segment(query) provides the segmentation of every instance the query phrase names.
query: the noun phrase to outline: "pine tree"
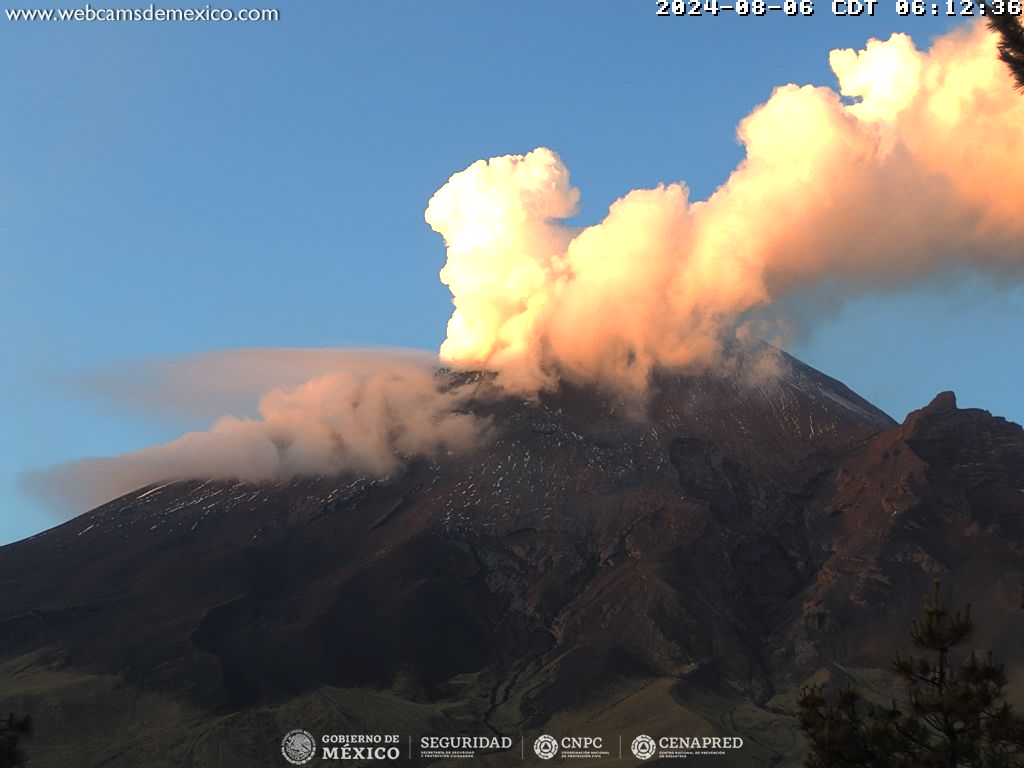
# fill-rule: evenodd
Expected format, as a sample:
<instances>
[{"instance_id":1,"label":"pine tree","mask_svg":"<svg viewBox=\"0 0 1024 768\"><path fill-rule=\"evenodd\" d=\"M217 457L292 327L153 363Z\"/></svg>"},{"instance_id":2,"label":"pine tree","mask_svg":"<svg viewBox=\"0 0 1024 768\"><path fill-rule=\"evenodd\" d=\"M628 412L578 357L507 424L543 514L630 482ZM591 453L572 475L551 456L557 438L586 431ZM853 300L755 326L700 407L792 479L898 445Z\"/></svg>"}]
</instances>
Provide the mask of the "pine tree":
<instances>
[{"instance_id":1,"label":"pine tree","mask_svg":"<svg viewBox=\"0 0 1024 768\"><path fill-rule=\"evenodd\" d=\"M997 12L991 3L982 0L989 27L1000 35L999 52L1000 58L1005 62L1014 78L1018 89L1024 92L1024 25L1019 15L1009 13L1008 7L1001 9L1005 12Z\"/></svg>"},{"instance_id":2,"label":"pine tree","mask_svg":"<svg viewBox=\"0 0 1024 768\"><path fill-rule=\"evenodd\" d=\"M843 687L830 702L819 687L804 688L799 701L799 723L810 744L806 768L1018 768L1024 768L1024 721L1005 700L1007 681L1002 665L994 663L990 652L980 659L973 651L957 663L953 655L971 636L974 626L969 609L950 614L942 603L937 583L933 595L924 608L923 615L912 623L911 637L919 656L896 657L893 668L905 692L902 702L884 706L869 703L850 685Z\"/></svg>"},{"instance_id":3,"label":"pine tree","mask_svg":"<svg viewBox=\"0 0 1024 768\"><path fill-rule=\"evenodd\" d=\"M810 752L805 763L806 768L870 768L909 765L910 763L898 761L899 753L886 717L887 710L867 704L857 690L846 684L837 693L833 701L826 701L821 688L811 687L803 689L799 703L799 722L810 743Z\"/></svg>"},{"instance_id":4,"label":"pine tree","mask_svg":"<svg viewBox=\"0 0 1024 768\"><path fill-rule=\"evenodd\" d=\"M32 735L33 728L31 716L19 716L14 713L9 713L7 717L0 720L0 768L17 768L25 765L27 758L18 743Z\"/></svg>"}]
</instances>

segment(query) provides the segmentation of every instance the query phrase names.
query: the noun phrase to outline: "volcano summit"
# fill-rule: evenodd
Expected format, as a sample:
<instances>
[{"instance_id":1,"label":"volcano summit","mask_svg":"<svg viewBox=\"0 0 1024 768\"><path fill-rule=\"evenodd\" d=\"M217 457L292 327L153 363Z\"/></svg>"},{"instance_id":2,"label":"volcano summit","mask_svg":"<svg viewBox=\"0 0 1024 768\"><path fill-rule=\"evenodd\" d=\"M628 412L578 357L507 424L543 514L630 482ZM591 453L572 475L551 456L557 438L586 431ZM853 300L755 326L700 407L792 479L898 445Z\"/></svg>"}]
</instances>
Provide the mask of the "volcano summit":
<instances>
[{"instance_id":1,"label":"volcano summit","mask_svg":"<svg viewBox=\"0 0 1024 768\"><path fill-rule=\"evenodd\" d=\"M960 410L950 392L898 423L840 383L783 354L780 375L767 381L734 369L729 376L656 374L646 419L631 418L624 404L568 383L535 399L496 397L487 375L441 372L444 381L478 388L465 408L492 423L494 439L476 452L416 460L386 478L320 476L264 484L193 480L144 487L37 536L0 549L0 705L36 716L32 766L280 766L280 737L295 727L311 732L525 738L527 746L540 734L621 736L626 747L637 734L743 739L728 765L797 765L803 748L792 711L801 683L853 680L885 690L889 660L933 580L939 579L986 618L976 641L1019 665L1022 617L1002 606L1017 605L1024 540L1024 431L981 410ZM521 764L516 754L479 755L484 765Z\"/></svg>"}]
</instances>

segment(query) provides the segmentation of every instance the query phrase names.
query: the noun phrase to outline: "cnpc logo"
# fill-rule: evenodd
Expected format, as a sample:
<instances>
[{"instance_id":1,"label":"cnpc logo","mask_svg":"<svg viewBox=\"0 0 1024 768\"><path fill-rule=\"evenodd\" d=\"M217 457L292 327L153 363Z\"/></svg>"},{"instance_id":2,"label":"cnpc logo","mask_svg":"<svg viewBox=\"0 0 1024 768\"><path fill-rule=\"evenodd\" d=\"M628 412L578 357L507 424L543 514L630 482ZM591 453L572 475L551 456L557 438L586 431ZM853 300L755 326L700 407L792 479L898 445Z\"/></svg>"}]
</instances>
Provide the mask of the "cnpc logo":
<instances>
[{"instance_id":1,"label":"cnpc logo","mask_svg":"<svg viewBox=\"0 0 1024 768\"><path fill-rule=\"evenodd\" d=\"M548 760L554 758L558 752L558 742L552 735L544 734L537 738L534 743L534 750L536 755L543 760Z\"/></svg>"},{"instance_id":2,"label":"cnpc logo","mask_svg":"<svg viewBox=\"0 0 1024 768\"><path fill-rule=\"evenodd\" d=\"M566 753L573 753L567 756L580 756L575 753L596 751L603 748L603 737L580 737L568 736L557 739L551 735L545 734L536 739L534 743L534 751L540 759L547 760L552 759L561 752Z\"/></svg>"}]
</instances>

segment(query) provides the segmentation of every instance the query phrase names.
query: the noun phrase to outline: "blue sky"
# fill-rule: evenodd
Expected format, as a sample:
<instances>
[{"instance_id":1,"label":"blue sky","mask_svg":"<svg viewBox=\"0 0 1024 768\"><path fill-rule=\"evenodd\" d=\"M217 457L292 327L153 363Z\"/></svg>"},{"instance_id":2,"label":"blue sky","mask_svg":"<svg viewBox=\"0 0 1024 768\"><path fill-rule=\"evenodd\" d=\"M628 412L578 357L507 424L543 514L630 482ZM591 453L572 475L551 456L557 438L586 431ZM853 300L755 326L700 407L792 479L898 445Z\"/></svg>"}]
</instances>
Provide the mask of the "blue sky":
<instances>
[{"instance_id":1,"label":"blue sky","mask_svg":"<svg viewBox=\"0 0 1024 768\"><path fill-rule=\"evenodd\" d=\"M499 3L281 0L281 21L261 24L15 24L0 18L0 65L5 77L0 138L0 275L5 374L0 380L5 439L0 447L0 543L28 536L57 521L17 488L17 475L28 469L86 456L113 454L177 436L186 425L141 416L83 397L70 383L90 371L131 360L238 347L389 345L436 349L452 306L436 275L445 258L442 240L422 221L426 201L450 176L478 158L548 146L559 152L582 191L581 224L600 219L611 202L633 188L684 179L699 200L723 182L742 154L734 135L736 122L784 82L833 85L827 52L902 30L922 45L960 21L896 17L891 5L870 18L835 18L821 0L814 18L656 18L654 2L552 0ZM854 388L898 418L944 389L956 389L962 403L1024 421L1019 393L1024 290L964 278L894 296L872 297L847 305L790 350Z\"/></svg>"}]
</instances>

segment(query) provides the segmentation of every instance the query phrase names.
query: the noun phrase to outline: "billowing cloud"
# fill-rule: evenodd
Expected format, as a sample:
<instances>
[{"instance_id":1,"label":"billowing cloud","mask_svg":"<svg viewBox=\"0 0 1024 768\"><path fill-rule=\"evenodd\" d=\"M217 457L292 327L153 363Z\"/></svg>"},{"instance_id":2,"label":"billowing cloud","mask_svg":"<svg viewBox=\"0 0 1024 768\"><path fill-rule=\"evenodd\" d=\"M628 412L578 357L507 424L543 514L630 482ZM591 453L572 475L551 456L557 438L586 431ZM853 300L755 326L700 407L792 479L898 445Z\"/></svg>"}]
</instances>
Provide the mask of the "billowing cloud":
<instances>
[{"instance_id":1,"label":"billowing cloud","mask_svg":"<svg viewBox=\"0 0 1024 768\"><path fill-rule=\"evenodd\" d=\"M704 368L719 363L724 342L770 315L777 323L779 300L828 288L833 296L882 287L899 287L957 266L1017 275L1024 262L1024 105L997 53L994 35L979 25L938 40L929 52L918 51L906 34L869 42L864 51L834 50L829 58L840 88L785 85L742 121L737 132L747 154L728 180L705 201L692 201L682 183L630 192L612 205L604 221L577 232L561 222L576 211L579 197L560 158L549 149L480 161L454 176L430 201L425 220L446 239L448 258L440 277L453 293L455 308L440 355L453 363L497 369L505 386L524 392L550 386L560 377L602 382L624 391L641 392L654 365Z\"/></svg>"},{"instance_id":2,"label":"billowing cloud","mask_svg":"<svg viewBox=\"0 0 1024 768\"><path fill-rule=\"evenodd\" d=\"M477 162L451 178L430 200L425 219L447 242L447 259L440 278L452 290L455 307L439 357L452 365L497 371L499 384L516 393L534 393L564 378L597 383L641 399L654 366L702 369L721 364L728 342L770 323L785 323L785 301L824 292L837 299L856 291L900 287L956 267L1018 277L1024 258L1024 102L996 54L995 36L979 25L938 40L928 52L919 51L905 34L867 43L866 49L833 51L830 60L840 88L782 85L738 126L747 155L722 186L705 201L691 201L683 183L633 191L616 201L601 222L579 230L563 223L578 210L579 197L559 156L549 149ZM59 496L80 509L149 483L181 478L280 479L298 474L363 473L386 475L410 458L476 446L488 427L466 410L467 391L439 386L434 357L407 352L248 350L213 354L94 377L89 386L123 401L204 419L229 411L208 430L117 457L90 459L28 476L25 483L42 494Z\"/></svg>"},{"instance_id":3,"label":"billowing cloud","mask_svg":"<svg viewBox=\"0 0 1024 768\"><path fill-rule=\"evenodd\" d=\"M80 511L151 483L190 478L221 478L257 482L303 475L351 473L385 476L410 459L472 448L487 435L488 423L462 410L470 388L446 386L436 377L437 358L412 352L401 353L275 350L249 350L168 361L155 367L180 383L181 390L168 389L152 380L152 369L141 376L127 391L153 405L184 406L189 395L193 408L203 410L202 399L212 396L216 400L250 388L265 373L286 382L312 366L329 368L298 385L272 387L259 398L256 417L223 416L207 431L189 433L173 441L113 457L87 459L25 475L23 482L28 489L59 507Z\"/></svg>"}]
</instances>

